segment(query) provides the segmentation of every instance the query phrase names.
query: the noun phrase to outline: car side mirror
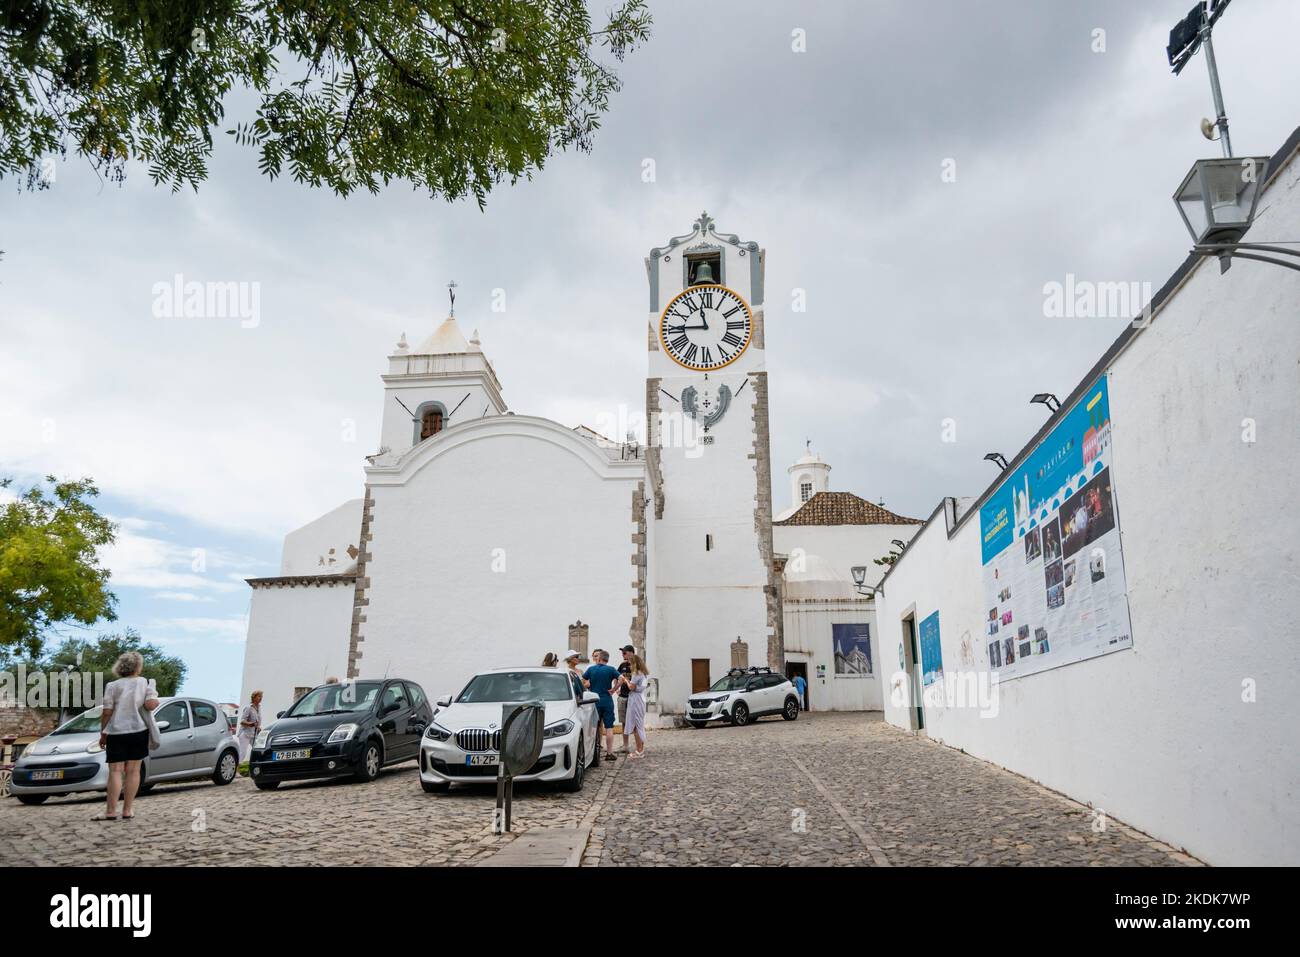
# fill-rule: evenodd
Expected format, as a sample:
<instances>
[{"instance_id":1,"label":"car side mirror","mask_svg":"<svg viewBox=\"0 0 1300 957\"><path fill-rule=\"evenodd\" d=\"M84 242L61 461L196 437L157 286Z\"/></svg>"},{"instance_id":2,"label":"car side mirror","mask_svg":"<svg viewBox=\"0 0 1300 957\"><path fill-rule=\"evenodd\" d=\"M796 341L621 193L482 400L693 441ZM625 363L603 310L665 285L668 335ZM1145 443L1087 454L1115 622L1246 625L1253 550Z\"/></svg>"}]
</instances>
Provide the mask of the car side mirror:
<instances>
[{"instance_id":1,"label":"car side mirror","mask_svg":"<svg viewBox=\"0 0 1300 957\"><path fill-rule=\"evenodd\" d=\"M588 690L583 693L582 702L584 704L589 704L598 702L600 697L598 693Z\"/></svg>"},{"instance_id":2,"label":"car side mirror","mask_svg":"<svg viewBox=\"0 0 1300 957\"><path fill-rule=\"evenodd\" d=\"M160 721L155 723L160 732L167 730L170 726L170 722L166 721Z\"/></svg>"},{"instance_id":3,"label":"car side mirror","mask_svg":"<svg viewBox=\"0 0 1300 957\"><path fill-rule=\"evenodd\" d=\"M398 710L401 707L399 703L394 702L384 705L380 712L381 716L386 715Z\"/></svg>"},{"instance_id":4,"label":"car side mirror","mask_svg":"<svg viewBox=\"0 0 1300 957\"><path fill-rule=\"evenodd\" d=\"M279 718L283 718L286 713L284 710L282 710L276 713L277 720Z\"/></svg>"},{"instance_id":5,"label":"car side mirror","mask_svg":"<svg viewBox=\"0 0 1300 957\"><path fill-rule=\"evenodd\" d=\"M438 698L435 703L439 708L449 707L452 703L452 695L445 695L445 696Z\"/></svg>"}]
</instances>

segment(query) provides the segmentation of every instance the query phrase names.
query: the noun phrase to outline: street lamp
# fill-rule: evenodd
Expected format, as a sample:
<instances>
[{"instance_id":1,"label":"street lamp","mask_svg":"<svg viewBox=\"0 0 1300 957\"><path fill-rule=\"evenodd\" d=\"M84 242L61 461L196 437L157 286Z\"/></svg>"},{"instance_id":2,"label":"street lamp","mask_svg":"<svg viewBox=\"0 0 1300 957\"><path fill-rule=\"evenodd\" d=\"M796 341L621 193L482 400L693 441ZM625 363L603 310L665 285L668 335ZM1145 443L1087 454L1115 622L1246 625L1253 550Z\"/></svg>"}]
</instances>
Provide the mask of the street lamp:
<instances>
[{"instance_id":1,"label":"street lamp","mask_svg":"<svg viewBox=\"0 0 1300 957\"><path fill-rule=\"evenodd\" d=\"M1194 242L1193 253L1202 256L1217 255L1221 262L1221 272L1227 272L1232 258L1252 259L1300 270L1300 264L1258 254L1264 252L1300 257L1300 251L1269 244L1237 242L1252 225L1262 185L1268 172L1269 156L1199 160L1193 165L1174 197L1181 216Z\"/></svg>"},{"instance_id":2,"label":"street lamp","mask_svg":"<svg viewBox=\"0 0 1300 957\"><path fill-rule=\"evenodd\" d=\"M1001 453L991 452L984 455L984 460L993 462L998 465L1001 470L1006 470L1008 466L1006 458Z\"/></svg>"},{"instance_id":3,"label":"street lamp","mask_svg":"<svg viewBox=\"0 0 1300 957\"><path fill-rule=\"evenodd\" d=\"M1037 393L1031 399L1031 404L1043 404L1048 407L1050 413L1054 413L1060 409L1060 402L1054 394L1048 393Z\"/></svg>"},{"instance_id":4,"label":"street lamp","mask_svg":"<svg viewBox=\"0 0 1300 957\"><path fill-rule=\"evenodd\" d=\"M856 590L859 594L874 598L877 590L873 587L865 584L867 570L866 566L853 566L851 570Z\"/></svg>"}]
</instances>

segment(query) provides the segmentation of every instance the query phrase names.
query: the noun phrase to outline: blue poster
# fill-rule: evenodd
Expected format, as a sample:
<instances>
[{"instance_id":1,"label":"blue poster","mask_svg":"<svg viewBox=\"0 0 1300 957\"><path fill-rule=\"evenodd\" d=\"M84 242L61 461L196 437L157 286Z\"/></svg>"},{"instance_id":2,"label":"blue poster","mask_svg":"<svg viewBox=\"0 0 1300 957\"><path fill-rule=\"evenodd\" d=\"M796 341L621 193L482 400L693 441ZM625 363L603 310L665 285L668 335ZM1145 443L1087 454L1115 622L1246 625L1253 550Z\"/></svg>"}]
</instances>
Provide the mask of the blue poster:
<instances>
[{"instance_id":1,"label":"blue poster","mask_svg":"<svg viewBox=\"0 0 1300 957\"><path fill-rule=\"evenodd\" d=\"M1046 438L1013 473L1009 475L980 509L982 560L985 565L1014 542L1047 520L1051 512L1058 510L1063 502L1104 468L1104 453L1110 445L1110 421L1107 384L1104 375L1090 388Z\"/></svg>"},{"instance_id":2,"label":"blue poster","mask_svg":"<svg viewBox=\"0 0 1300 957\"><path fill-rule=\"evenodd\" d=\"M919 630L920 652L923 675L922 685L927 687L937 681L943 681L943 672L939 622L939 612L935 611L920 623Z\"/></svg>"},{"instance_id":3,"label":"blue poster","mask_svg":"<svg viewBox=\"0 0 1300 957\"><path fill-rule=\"evenodd\" d=\"M873 673L872 669L869 624L832 624L835 675L860 675L867 676Z\"/></svg>"}]
</instances>

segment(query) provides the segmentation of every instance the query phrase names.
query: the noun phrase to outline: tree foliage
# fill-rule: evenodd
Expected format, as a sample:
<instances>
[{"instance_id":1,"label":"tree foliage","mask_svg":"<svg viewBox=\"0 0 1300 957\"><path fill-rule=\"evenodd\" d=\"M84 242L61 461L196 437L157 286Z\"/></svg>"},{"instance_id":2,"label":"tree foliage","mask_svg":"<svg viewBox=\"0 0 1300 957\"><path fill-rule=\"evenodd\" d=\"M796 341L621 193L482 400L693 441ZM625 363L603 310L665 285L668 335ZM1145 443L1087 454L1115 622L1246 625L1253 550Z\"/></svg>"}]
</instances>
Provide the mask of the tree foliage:
<instances>
[{"instance_id":1,"label":"tree foliage","mask_svg":"<svg viewBox=\"0 0 1300 957\"><path fill-rule=\"evenodd\" d=\"M215 130L224 121L227 93L251 89L259 105L225 132L258 151L261 171L346 195L359 187L373 192L397 178L450 200L472 194L481 206L495 184L533 175L553 152L573 147L587 152L619 79L602 55L619 59L649 36L650 17L642 0L620 0L599 30L594 28L584 0L87 0L7 0L0 26L0 178L26 175L28 188L42 187L41 163L53 155L82 154L111 181L121 181L128 160L144 160L155 183L196 188L206 174Z\"/></svg>"},{"instance_id":2,"label":"tree foliage","mask_svg":"<svg viewBox=\"0 0 1300 957\"><path fill-rule=\"evenodd\" d=\"M143 677L155 679L158 692L163 696L175 695L179 691L188 667L180 658L166 655L159 647L146 643L138 632L128 627L122 634L104 634L91 641L73 638L65 640L57 649L40 663L45 671L55 672L68 665L74 670L87 673L103 672L106 681L113 680L112 667L120 655L129 651L139 652L144 660Z\"/></svg>"},{"instance_id":3,"label":"tree foliage","mask_svg":"<svg viewBox=\"0 0 1300 957\"><path fill-rule=\"evenodd\" d=\"M60 482L51 476L46 479L49 489L36 484L0 507L0 649L10 648L34 657L41 653L47 631L60 623L74 621L86 625L115 618L116 597L108 590L109 571L99 564L98 550L114 541L116 526L97 512L90 500L99 494L91 479ZM4 478L0 487L8 489L13 480Z\"/></svg>"}]
</instances>

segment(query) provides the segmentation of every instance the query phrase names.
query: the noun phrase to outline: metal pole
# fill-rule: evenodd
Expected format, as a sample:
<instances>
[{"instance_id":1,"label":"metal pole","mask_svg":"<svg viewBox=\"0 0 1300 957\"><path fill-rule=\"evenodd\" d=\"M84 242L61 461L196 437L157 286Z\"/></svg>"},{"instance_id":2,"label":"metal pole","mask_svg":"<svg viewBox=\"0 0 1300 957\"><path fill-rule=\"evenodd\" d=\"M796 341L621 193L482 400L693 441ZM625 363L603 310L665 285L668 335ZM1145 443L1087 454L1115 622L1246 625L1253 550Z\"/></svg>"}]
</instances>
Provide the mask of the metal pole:
<instances>
[{"instance_id":1,"label":"metal pole","mask_svg":"<svg viewBox=\"0 0 1300 957\"><path fill-rule=\"evenodd\" d=\"M1206 56L1213 97L1217 113L1216 124L1220 131L1220 139L1223 152L1225 158L1232 158L1232 152L1227 119L1220 86L1216 62L1214 54L1208 17L1204 17L1202 22L1201 33Z\"/></svg>"}]
</instances>

